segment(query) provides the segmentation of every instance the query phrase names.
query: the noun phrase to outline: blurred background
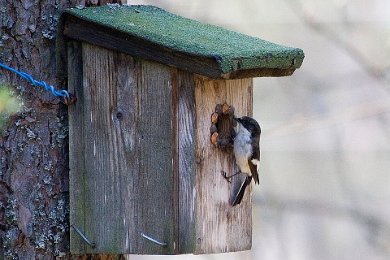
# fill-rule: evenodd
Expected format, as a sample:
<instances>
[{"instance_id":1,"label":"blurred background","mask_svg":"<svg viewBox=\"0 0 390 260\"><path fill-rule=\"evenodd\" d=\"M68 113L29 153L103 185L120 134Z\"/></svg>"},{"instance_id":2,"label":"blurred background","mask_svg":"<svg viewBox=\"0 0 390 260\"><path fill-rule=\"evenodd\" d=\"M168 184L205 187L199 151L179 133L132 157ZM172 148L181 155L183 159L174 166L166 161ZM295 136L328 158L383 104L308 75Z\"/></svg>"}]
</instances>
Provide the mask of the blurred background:
<instances>
[{"instance_id":1,"label":"blurred background","mask_svg":"<svg viewBox=\"0 0 390 260\"><path fill-rule=\"evenodd\" d=\"M136 1L129 0L128 4L151 4L186 17L217 25L284 45L302 48L306 56L301 68L295 71L293 76L281 78L256 78L254 84L254 116L260 123L263 130L261 144L262 154L261 185L254 187L253 230L253 245L251 251L216 255L154 256L130 256L129 259L185 259L273 259L321 260L326 259L390 259L390 0L248 0L244 1L228 0L222 1L210 0L182 1L176 0L154 1Z\"/></svg>"}]
</instances>

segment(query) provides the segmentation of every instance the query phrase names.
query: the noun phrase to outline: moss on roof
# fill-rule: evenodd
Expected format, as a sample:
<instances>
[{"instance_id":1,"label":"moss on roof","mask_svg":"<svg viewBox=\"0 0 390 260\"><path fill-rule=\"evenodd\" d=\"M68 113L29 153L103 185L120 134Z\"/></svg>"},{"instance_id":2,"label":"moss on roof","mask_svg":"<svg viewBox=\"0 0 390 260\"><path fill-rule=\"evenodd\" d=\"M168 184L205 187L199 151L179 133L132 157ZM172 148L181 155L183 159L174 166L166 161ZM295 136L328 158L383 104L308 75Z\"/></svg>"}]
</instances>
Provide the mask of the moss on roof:
<instances>
[{"instance_id":1,"label":"moss on roof","mask_svg":"<svg viewBox=\"0 0 390 260\"><path fill-rule=\"evenodd\" d=\"M172 50L186 53L197 56L208 57L212 57L217 61L222 72L227 73L237 70L264 68L269 69L294 69L300 67L304 57L302 49L288 47L272 43L264 40L239 33L216 26L202 23L167 12L162 9L152 6L143 6L139 5L127 6L106 5L104 6L79 9L75 8L66 10L65 12L72 15L91 22L96 23L151 42L163 46Z\"/></svg>"}]
</instances>

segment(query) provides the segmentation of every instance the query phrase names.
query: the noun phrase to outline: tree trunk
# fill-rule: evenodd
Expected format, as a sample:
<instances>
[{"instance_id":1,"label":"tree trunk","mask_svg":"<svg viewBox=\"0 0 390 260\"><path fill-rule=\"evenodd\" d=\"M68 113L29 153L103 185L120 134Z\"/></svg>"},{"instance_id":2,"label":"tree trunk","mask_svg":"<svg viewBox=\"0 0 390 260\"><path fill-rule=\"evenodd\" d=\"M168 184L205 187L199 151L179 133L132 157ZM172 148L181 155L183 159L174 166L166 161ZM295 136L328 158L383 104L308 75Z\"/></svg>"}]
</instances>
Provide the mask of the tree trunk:
<instances>
[{"instance_id":1,"label":"tree trunk","mask_svg":"<svg viewBox=\"0 0 390 260\"><path fill-rule=\"evenodd\" d=\"M69 218L68 181L68 133L66 107L60 101L50 93L33 86L16 75L0 69L0 83L7 84L14 88L16 93L24 102L23 111L12 117L5 132L0 134L0 259L52 259L56 257L69 257ZM7 0L0 0L0 62L33 75L35 79L44 81L60 89L66 86L56 83L55 75L55 38L59 14L62 9L79 5L97 5L120 2L121 0ZM95 255L74 257L71 259L116 259L122 256Z\"/></svg>"}]
</instances>

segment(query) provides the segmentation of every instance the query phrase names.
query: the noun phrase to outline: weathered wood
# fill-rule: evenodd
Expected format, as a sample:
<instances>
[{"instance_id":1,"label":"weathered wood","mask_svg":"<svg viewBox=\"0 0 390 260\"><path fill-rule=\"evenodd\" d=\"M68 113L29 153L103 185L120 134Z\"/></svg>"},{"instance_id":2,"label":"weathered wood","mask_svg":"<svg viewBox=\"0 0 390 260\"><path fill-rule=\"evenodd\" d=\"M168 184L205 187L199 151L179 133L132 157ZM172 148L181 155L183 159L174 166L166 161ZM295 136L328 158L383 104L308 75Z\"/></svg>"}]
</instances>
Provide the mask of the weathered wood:
<instances>
[{"instance_id":1,"label":"weathered wood","mask_svg":"<svg viewBox=\"0 0 390 260\"><path fill-rule=\"evenodd\" d=\"M71 201L70 222L96 244L95 249L86 244L75 231L71 231L71 253L95 253L177 254L184 253L215 253L245 250L251 248L251 200L249 191L239 206L231 207L229 201L241 182L243 176L234 177L232 185L220 176L222 170L231 174L238 170L235 165L233 154L216 148L209 141L210 116L216 104L227 103L235 107L237 115L252 115L252 79L228 80L213 80L152 62L137 60L127 55L85 43L72 43L68 45L69 73L69 89L77 95L78 102L69 108L70 154L70 195ZM166 243L167 247L162 247L142 237L142 233Z\"/></svg>"},{"instance_id":2,"label":"weathered wood","mask_svg":"<svg viewBox=\"0 0 390 260\"><path fill-rule=\"evenodd\" d=\"M221 175L221 171L225 171L230 175L238 171L234 161L233 153L224 152L210 144L210 116L216 105L226 103L235 107L236 116L252 114L252 79L224 80L211 80L204 77L196 77L195 97L196 103L196 188L196 225L196 248L195 253L214 253L247 250L251 248L252 228L251 186L248 190L241 204L235 207L231 206L229 202L244 177L237 174L230 185Z\"/></svg>"},{"instance_id":3,"label":"weathered wood","mask_svg":"<svg viewBox=\"0 0 390 260\"><path fill-rule=\"evenodd\" d=\"M69 129L69 147L76 147L80 149L69 149L69 186L73 188L69 199L72 209L70 212L71 226L75 223L79 224L78 228L84 230L85 209L83 202L85 194L84 189L84 182L85 162L84 157L85 149L79 143L83 138L84 129L83 112L84 97L83 92L83 77L82 48L80 42L68 42L68 91L74 94L79 100L73 105L68 107L69 114L74 116L69 117L68 121ZM73 228L71 228L70 233L72 238L70 241L70 247L78 252L85 252L85 247L86 245L75 232Z\"/></svg>"},{"instance_id":4,"label":"weathered wood","mask_svg":"<svg viewBox=\"0 0 390 260\"><path fill-rule=\"evenodd\" d=\"M71 120L81 120L82 128L70 126L72 133L82 136L70 144L70 161L77 160L70 165L71 175L81 175L76 177L79 181L71 181L70 194L74 200L71 206L71 223L84 232L85 236L96 244L96 249L87 245L81 246L76 245L80 240L76 232L72 233L72 253L120 253L167 254L173 252L174 213L172 209L173 194L172 147L171 139L166 136L172 136L170 69L165 66L145 61L136 61L130 56L83 43L83 90L78 90L78 109L70 113ZM162 247L142 237L142 233L168 244Z\"/></svg>"},{"instance_id":5,"label":"weathered wood","mask_svg":"<svg viewBox=\"0 0 390 260\"><path fill-rule=\"evenodd\" d=\"M195 182L196 171L195 152L196 142L195 131L196 123L195 100L195 84L193 74L183 71L178 71L178 75L176 83L178 90L177 100L178 122L178 130L177 134L178 138L179 182L179 198L178 202L179 212L179 253L193 253L196 245L195 232L195 209L196 197Z\"/></svg>"},{"instance_id":6,"label":"weathered wood","mask_svg":"<svg viewBox=\"0 0 390 260\"><path fill-rule=\"evenodd\" d=\"M174 135L172 127L172 112L171 108L172 88L170 82L170 68L166 66L152 62L141 61L141 67L138 84L138 95L137 100L139 107L139 114L137 119L133 123L139 124L136 137L141 138L139 145L140 153L138 154L140 162L140 166L138 174L138 182L140 186L139 197L137 202L138 206L137 227L146 234L160 241L167 243L167 247L162 247L145 239L140 240L141 250L137 253L162 254L174 253L175 243L174 232L175 218L173 208L174 181L172 157L172 136Z\"/></svg>"}]
</instances>

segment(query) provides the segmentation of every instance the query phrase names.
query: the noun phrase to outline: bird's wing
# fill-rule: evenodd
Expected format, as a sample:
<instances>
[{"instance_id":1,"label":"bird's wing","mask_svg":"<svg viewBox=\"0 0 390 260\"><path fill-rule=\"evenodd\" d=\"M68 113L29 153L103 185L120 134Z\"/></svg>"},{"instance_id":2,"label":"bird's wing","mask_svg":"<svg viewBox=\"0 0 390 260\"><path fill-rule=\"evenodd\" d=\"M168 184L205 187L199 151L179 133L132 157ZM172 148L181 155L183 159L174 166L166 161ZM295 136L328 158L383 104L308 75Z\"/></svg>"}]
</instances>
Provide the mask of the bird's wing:
<instances>
[{"instance_id":1,"label":"bird's wing","mask_svg":"<svg viewBox=\"0 0 390 260\"><path fill-rule=\"evenodd\" d=\"M252 177L251 176L247 176L242 184L239 189L232 203L232 207L233 206L240 204L243 198L245 191L246 188L250 183L252 179Z\"/></svg>"}]
</instances>

